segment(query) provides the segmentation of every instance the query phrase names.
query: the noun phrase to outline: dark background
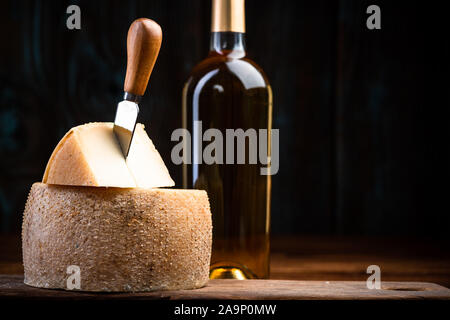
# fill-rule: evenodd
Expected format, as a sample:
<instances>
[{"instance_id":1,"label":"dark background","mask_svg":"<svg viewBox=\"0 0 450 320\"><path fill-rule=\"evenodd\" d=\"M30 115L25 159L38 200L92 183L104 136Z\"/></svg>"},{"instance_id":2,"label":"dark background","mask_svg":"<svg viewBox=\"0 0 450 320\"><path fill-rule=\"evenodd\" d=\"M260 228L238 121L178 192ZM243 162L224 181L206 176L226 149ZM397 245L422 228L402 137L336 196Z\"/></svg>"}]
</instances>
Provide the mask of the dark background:
<instances>
[{"instance_id":1,"label":"dark background","mask_svg":"<svg viewBox=\"0 0 450 320\"><path fill-rule=\"evenodd\" d=\"M274 92L274 128L280 129L280 171L273 179L272 228L274 234L347 234L429 236L449 239L450 214L449 197L450 162L449 155L449 28L442 2L372 1L272 1L246 0L247 44L249 54L267 73ZM205 0L103 1L17 1L1 2L0 14L0 232L19 232L25 200L31 184L41 180L48 158L59 140L71 127L88 122L113 120L117 102L121 99L126 61L126 36L129 25L138 17L153 18L163 27L162 48L141 106L140 122L144 123L177 184L181 187L181 166L172 165L170 158L172 131L181 126L181 89L192 67L206 56L209 44L210 2ZM381 6L381 30L368 30L366 9L371 3ZM81 7L81 30L68 30L66 9L72 3Z\"/></svg>"}]
</instances>

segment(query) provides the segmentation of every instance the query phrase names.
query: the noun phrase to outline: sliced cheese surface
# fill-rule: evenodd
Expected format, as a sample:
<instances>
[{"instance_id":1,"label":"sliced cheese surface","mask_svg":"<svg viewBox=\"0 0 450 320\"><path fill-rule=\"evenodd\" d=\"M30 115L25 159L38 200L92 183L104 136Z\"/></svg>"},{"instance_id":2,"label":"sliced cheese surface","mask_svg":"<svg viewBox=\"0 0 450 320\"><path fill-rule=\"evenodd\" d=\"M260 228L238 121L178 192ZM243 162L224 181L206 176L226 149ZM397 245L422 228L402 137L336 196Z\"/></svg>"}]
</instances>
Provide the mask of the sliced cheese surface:
<instances>
[{"instance_id":1,"label":"sliced cheese surface","mask_svg":"<svg viewBox=\"0 0 450 320\"><path fill-rule=\"evenodd\" d=\"M145 131L143 125L137 125L136 127L134 136L126 162L129 170L137 186L143 188L150 188L168 186L174 186L174 183L170 176L166 167L159 153Z\"/></svg>"},{"instance_id":2,"label":"sliced cheese surface","mask_svg":"<svg viewBox=\"0 0 450 320\"><path fill-rule=\"evenodd\" d=\"M160 155L145 131L143 124L137 124L127 160L123 155L113 132L113 123L89 123L71 129L60 141L54 151L47 165L42 182L50 184L81 186L90 186L132 188L134 187L147 188L175 186Z\"/></svg>"},{"instance_id":3,"label":"sliced cheese surface","mask_svg":"<svg viewBox=\"0 0 450 320\"><path fill-rule=\"evenodd\" d=\"M212 226L211 215L207 193L199 190L83 187L52 185L36 183L31 188L24 211L22 231L23 260L25 277L24 282L34 287L68 289L67 267L72 266L80 267L80 291L137 291L191 289L204 286L208 282L212 240Z\"/></svg>"}]
</instances>

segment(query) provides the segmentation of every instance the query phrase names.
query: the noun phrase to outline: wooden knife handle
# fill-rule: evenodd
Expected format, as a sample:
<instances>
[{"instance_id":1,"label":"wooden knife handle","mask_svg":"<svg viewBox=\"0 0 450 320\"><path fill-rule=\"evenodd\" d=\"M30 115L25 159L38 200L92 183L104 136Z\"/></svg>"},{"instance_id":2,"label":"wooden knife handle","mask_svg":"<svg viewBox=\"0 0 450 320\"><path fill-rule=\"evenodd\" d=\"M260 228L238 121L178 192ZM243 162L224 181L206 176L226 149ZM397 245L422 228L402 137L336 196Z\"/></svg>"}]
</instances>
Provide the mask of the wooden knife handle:
<instances>
[{"instance_id":1,"label":"wooden knife handle","mask_svg":"<svg viewBox=\"0 0 450 320\"><path fill-rule=\"evenodd\" d=\"M141 18L134 21L129 28L127 39L127 68L124 86L124 91L139 96L143 96L145 92L149 78L155 63L161 46L162 36L162 31L160 26L155 21L145 18Z\"/></svg>"}]
</instances>

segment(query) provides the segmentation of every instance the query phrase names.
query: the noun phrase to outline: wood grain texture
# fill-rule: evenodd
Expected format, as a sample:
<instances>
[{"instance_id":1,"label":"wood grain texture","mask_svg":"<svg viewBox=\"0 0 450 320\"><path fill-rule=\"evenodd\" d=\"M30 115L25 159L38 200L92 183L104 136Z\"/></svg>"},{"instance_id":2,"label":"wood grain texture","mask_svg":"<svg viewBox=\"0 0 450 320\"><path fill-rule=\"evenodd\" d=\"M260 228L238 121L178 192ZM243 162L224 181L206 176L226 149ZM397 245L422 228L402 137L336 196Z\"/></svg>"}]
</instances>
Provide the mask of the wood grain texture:
<instances>
[{"instance_id":1,"label":"wood grain texture","mask_svg":"<svg viewBox=\"0 0 450 320\"><path fill-rule=\"evenodd\" d=\"M179 300L211 299L244 300L370 300L392 300L441 299L450 300L450 289L431 283L417 282L384 282L380 290L368 290L365 282L343 281L300 281L278 280L210 280L206 286L200 289L171 291L161 291L142 293L103 293L99 294L91 293L33 288L23 284L23 276L5 275L0 275L0 298L34 299L77 300L129 300L133 299L146 300L160 299Z\"/></svg>"},{"instance_id":2,"label":"wood grain texture","mask_svg":"<svg viewBox=\"0 0 450 320\"><path fill-rule=\"evenodd\" d=\"M448 125L444 125L441 118L448 119L448 112L440 106L450 104L449 97L441 95L449 64L442 62L448 49L448 41L441 41L436 30L445 28L435 9L415 3L405 6L398 6L399 2L385 1L377 4L382 8L382 29L377 31L369 30L365 27L367 15L365 9L373 2L344 0L339 5L336 63L336 114L335 121L336 171L335 206L336 231L345 234L357 231L367 234L413 234L448 235L449 215L439 213L449 211L450 207L443 190L437 187L438 176L449 178L448 153L443 147L443 137L448 135ZM421 19L429 21L420 28L416 22Z\"/></svg>"},{"instance_id":3,"label":"wood grain texture","mask_svg":"<svg viewBox=\"0 0 450 320\"><path fill-rule=\"evenodd\" d=\"M333 134L332 129L334 97L335 44L337 2L323 1L251 1L246 1L246 19L248 56L263 68L273 88L273 128L280 129L280 170L272 179L272 230L277 233L330 233L334 231L333 176Z\"/></svg>"},{"instance_id":4,"label":"wood grain texture","mask_svg":"<svg viewBox=\"0 0 450 320\"><path fill-rule=\"evenodd\" d=\"M160 50L162 39L162 31L160 26L153 20L144 18L141 18L136 20L132 23L128 32L127 41L127 68L124 86L124 91L140 96L143 96L146 90L149 79Z\"/></svg>"},{"instance_id":5,"label":"wood grain texture","mask_svg":"<svg viewBox=\"0 0 450 320\"><path fill-rule=\"evenodd\" d=\"M392 238L382 237L334 237L304 236L302 237L282 237L273 239L271 247L271 279L314 280L324 280L365 281L368 277L366 270L369 265L378 265L381 270L381 277L382 281L430 282L437 283L446 287L450 287L450 243L439 242L424 238L402 238L396 237Z\"/></svg>"},{"instance_id":6,"label":"wood grain texture","mask_svg":"<svg viewBox=\"0 0 450 320\"><path fill-rule=\"evenodd\" d=\"M274 101L273 125L280 130L280 171L272 180L272 230L274 234L302 234L306 233L370 235L424 235L449 239L450 216L447 189L438 187L450 179L450 160L448 142L450 138L448 81L450 48L443 4L424 4L377 0L382 10L382 30L366 30L367 7L372 1L270 1L246 0L247 45L250 57L264 69L272 85ZM183 0L77 1L82 13L81 30L68 30L65 24L67 3L52 1L4 0L0 16L0 37L9 40L1 43L0 78L0 232L16 232L20 230L21 216L27 193L32 183L40 180L51 152L62 136L73 126L92 121L113 121L117 103L121 100L127 60L125 40L130 23L141 16L158 21L164 31L164 41L152 73L151 88L141 102L139 119L146 127L177 185L181 185L181 168L170 161L171 148L176 144L169 141L173 130L181 127L181 95L183 84L192 68L207 55L210 24L210 0Z\"/></svg>"},{"instance_id":7,"label":"wood grain texture","mask_svg":"<svg viewBox=\"0 0 450 320\"><path fill-rule=\"evenodd\" d=\"M165 40L152 73L152 94L147 94L140 103L139 121L146 125L146 129L170 170L172 176L181 186L181 169L170 162L170 136L173 130L181 126L181 92L183 83L192 67L207 51L209 18L201 1L179 1L177 5L167 1L131 1L126 3L118 1L81 1L77 4L82 8L82 30L69 31L65 25L67 4L61 2L11 1L5 4L5 10L0 11L1 22L0 35L11 40L10 51L0 57L0 125L0 148L2 156L0 160L0 232L18 232L21 226L22 214L28 190L33 182L40 181L51 152L63 135L73 126L92 121L113 121L117 104L122 98L126 67L126 41L128 28L135 19L144 16L159 22L164 29Z\"/></svg>"}]
</instances>

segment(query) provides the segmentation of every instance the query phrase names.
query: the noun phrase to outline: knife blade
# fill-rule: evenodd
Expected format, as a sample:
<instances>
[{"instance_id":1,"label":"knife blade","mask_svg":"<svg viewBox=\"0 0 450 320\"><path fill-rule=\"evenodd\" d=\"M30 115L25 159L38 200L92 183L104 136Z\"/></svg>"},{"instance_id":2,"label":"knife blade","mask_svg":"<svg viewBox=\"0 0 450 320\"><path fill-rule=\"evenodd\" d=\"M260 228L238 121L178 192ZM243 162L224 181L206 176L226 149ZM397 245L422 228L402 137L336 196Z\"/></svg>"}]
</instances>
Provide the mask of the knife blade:
<instances>
[{"instance_id":1,"label":"knife blade","mask_svg":"<svg viewBox=\"0 0 450 320\"><path fill-rule=\"evenodd\" d=\"M127 37L127 67L124 85L124 97L117 107L113 130L125 158L128 156L139 112L139 103L147 88L148 81L159 53L162 40L162 32L161 28L155 21L145 18L141 18L134 21L130 26Z\"/></svg>"}]
</instances>

